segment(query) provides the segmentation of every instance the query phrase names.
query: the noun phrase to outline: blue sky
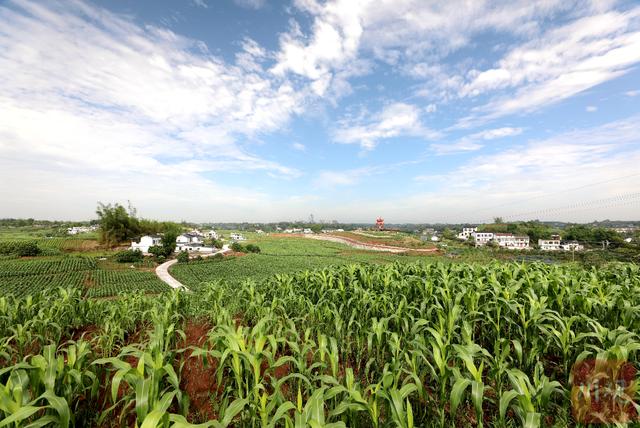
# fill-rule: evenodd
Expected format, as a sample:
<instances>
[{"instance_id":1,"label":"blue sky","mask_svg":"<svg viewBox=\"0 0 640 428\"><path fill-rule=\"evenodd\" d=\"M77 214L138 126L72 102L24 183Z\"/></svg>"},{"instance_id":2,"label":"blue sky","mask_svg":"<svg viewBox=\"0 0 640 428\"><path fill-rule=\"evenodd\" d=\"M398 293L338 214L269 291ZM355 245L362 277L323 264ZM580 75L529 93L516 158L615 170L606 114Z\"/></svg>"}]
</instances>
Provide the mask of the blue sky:
<instances>
[{"instance_id":1,"label":"blue sky","mask_svg":"<svg viewBox=\"0 0 640 428\"><path fill-rule=\"evenodd\" d=\"M342 0L321 2L313 0L51 1L0 0L0 177L1 217L90 219L97 201L131 201L143 217L195 221L267 221L305 219L312 213L316 219L367 222L381 215L389 222L481 222L498 215L510 220L529 219L583 221L598 219L638 219L640 200L640 5L634 1L580 0L438 2Z\"/></svg>"}]
</instances>

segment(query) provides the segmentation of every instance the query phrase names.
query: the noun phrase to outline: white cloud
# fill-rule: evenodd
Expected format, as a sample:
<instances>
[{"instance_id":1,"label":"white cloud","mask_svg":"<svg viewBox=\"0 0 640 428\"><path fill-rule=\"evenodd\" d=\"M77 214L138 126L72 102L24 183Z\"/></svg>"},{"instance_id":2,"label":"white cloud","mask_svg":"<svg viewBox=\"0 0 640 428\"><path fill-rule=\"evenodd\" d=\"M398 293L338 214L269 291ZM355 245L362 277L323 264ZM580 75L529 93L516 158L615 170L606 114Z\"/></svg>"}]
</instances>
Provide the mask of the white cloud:
<instances>
[{"instance_id":1,"label":"white cloud","mask_svg":"<svg viewBox=\"0 0 640 428\"><path fill-rule=\"evenodd\" d=\"M290 146L295 150L303 152L306 151L306 146L303 144L298 142L295 142Z\"/></svg>"},{"instance_id":2,"label":"white cloud","mask_svg":"<svg viewBox=\"0 0 640 428\"><path fill-rule=\"evenodd\" d=\"M523 131L522 128L504 127L501 128L491 129L479 132L471 135L471 139L475 139L492 140L497 138L501 138L520 135Z\"/></svg>"},{"instance_id":3,"label":"white cloud","mask_svg":"<svg viewBox=\"0 0 640 428\"><path fill-rule=\"evenodd\" d=\"M208 4L207 4L206 0L191 0L191 3L196 6L198 7L205 8L205 9L208 8Z\"/></svg>"},{"instance_id":4,"label":"white cloud","mask_svg":"<svg viewBox=\"0 0 640 428\"><path fill-rule=\"evenodd\" d=\"M280 50L277 56L277 63L272 70L275 75L283 75L289 71L305 77L313 81L312 88L317 95L323 95L328 88L334 75L334 71L347 66L349 60L355 59L362 30L359 20L360 5L356 2L349 0L338 0L321 6L311 0L298 2L298 7L316 14L312 27L312 34L307 41L298 25L294 23L291 31L282 34L280 38Z\"/></svg>"},{"instance_id":5,"label":"white cloud","mask_svg":"<svg viewBox=\"0 0 640 428\"><path fill-rule=\"evenodd\" d=\"M472 97L497 91L507 90L508 95L496 97L486 104L476 108L471 116L460 121L463 126L515 113L526 112L560 101L627 72L640 61L640 7L624 12L612 11L582 18L546 32L521 46L517 46L498 62L497 67L482 71L472 70L469 74L470 80L459 88L459 96Z\"/></svg>"},{"instance_id":6,"label":"white cloud","mask_svg":"<svg viewBox=\"0 0 640 428\"><path fill-rule=\"evenodd\" d=\"M440 184L438 191L409 198L398 207L420 212L418 206L423 206L425 210L447 213L446 221L456 222L489 220L496 215L505 216L539 210L538 219L569 218L575 221L593 220L594 211L563 212L551 211L546 215L544 210L635 192L640 184L640 177L637 173L637 164L640 160L640 116L634 116L627 119L609 123L601 126L569 132L542 140L533 141L488 155L477 156L441 177L415 177L420 181L437 180ZM633 218L633 207L610 207L608 211L595 211L598 216L618 216L622 218ZM563 194L563 190L575 188L580 189ZM601 183L594 186L585 186L593 183Z\"/></svg>"},{"instance_id":7,"label":"white cloud","mask_svg":"<svg viewBox=\"0 0 640 428\"><path fill-rule=\"evenodd\" d=\"M453 143L434 143L428 147L438 155L446 155L463 153L475 151L479 150L485 146L473 140L463 138Z\"/></svg>"},{"instance_id":8,"label":"white cloud","mask_svg":"<svg viewBox=\"0 0 640 428\"><path fill-rule=\"evenodd\" d=\"M625 92L625 96L626 95L630 97L634 97L640 95L640 90L632 90Z\"/></svg>"},{"instance_id":9,"label":"white cloud","mask_svg":"<svg viewBox=\"0 0 640 428\"><path fill-rule=\"evenodd\" d=\"M266 2L266 0L234 0L235 3L240 6L245 8L257 10L260 9L265 6Z\"/></svg>"},{"instance_id":10,"label":"white cloud","mask_svg":"<svg viewBox=\"0 0 640 428\"><path fill-rule=\"evenodd\" d=\"M426 2L419 0L332 0L322 3L315 0L297 0L293 3L300 10L311 15L313 22L309 34L305 34L295 21L290 30L281 36L277 63L273 70L278 76L289 71L312 80L314 91L319 95L324 95L333 82L336 74L356 60L361 52L371 53L377 59L394 65L402 63L415 64L412 74L425 76L435 71L434 60L471 43L475 35L486 30L506 32L521 35L530 35L539 32L539 22L554 15L574 9L577 5L587 12L603 2L595 1L586 3L582 1L551 0L533 3L527 0L488 2L470 2L462 0L443 2ZM430 59L429 63L416 61Z\"/></svg>"},{"instance_id":11,"label":"white cloud","mask_svg":"<svg viewBox=\"0 0 640 428\"><path fill-rule=\"evenodd\" d=\"M414 105L403 103L393 103L386 106L378 113L365 119L347 120L342 121L339 127L334 133L334 140L339 143L346 144L359 144L364 150L372 150L381 140L404 136L410 136L426 138L437 138L437 133L423 126L420 116L420 109Z\"/></svg>"},{"instance_id":12,"label":"white cloud","mask_svg":"<svg viewBox=\"0 0 640 428\"><path fill-rule=\"evenodd\" d=\"M596 112L598 109L598 107L590 105L591 106L588 106L584 109L588 112Z\"/></svg>"},{"instance_id":13,"label":"white cloud","mask_svg":"<svg viewBox=\"0 0 640 428\"><path fill-rule=\"evenodd\" d=\"M0 6L0 108L0 155L7 163L1 173L4 181L15 175L51 175L40 182L42 190L61 182L69 183L70 170L95 177L90 182L113 180L154 183L173 179L192 188L204 189L229 198L229 204L243 199L242 192L230 191L203 178L206 172L262 171L284 177L299 177L299 171L249 154L250 146L242 143L286 126L290 117L300 111L307 92L304 87L296 87L285 77L275 78L260 66L265 51L256 43L246 39L237 64L228 63L210 54L205 45L158 27L136 25L132 20L79 1L40 3L24 0L10 2L11 8ZM91 206L101 194L95 190L82 195ZM21 199L23 191L13 186L11 195L5 195L7 200Z\"/></svg>"},{"instance_id":14,"label":"white cloud","mask_svg":"<svg viewBox=\"0 0 640 428\"><path fill-rule=\"evenodd\" d=\"M318 176L314 181L315 187L322 188L330 188L338 186L342 186L353 185L359 182L360 179L370 173L369 169L365 168L357 169L345 171L321 171Z\"/></svg>"},{"instance_id":15,"label":"white cloud","mask_svg":"<svg viewBox=\"0 0 640 428\"><path fill-rule=\"evenodd\" d=\"M431 144L430 147L435 153L439 155L463 153L479 150L485 146L478 141L484 141L520 135L523 130L522 128L502 127L503 128L489 129L468 135L458 140L457 142L448 144L444 143Z\"/></svg>"}]
</instances>

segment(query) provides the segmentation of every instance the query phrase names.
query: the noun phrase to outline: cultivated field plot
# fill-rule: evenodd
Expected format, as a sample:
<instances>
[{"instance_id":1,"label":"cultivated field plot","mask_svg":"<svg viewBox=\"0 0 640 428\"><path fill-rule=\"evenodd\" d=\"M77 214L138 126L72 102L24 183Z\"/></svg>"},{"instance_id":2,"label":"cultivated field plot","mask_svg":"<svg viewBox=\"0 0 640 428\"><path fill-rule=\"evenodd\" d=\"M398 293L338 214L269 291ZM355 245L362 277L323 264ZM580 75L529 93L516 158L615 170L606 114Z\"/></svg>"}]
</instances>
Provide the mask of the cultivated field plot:
<instances>
[{"instance_id":1,"label":"cultivated field plot","mask_svg":"<svg viewBox=\"0 0 640 428\"><path fill-rule=\"evenodd\" d=\"M99 267L94 258L77 256L51 258L43 257L27 259L0 260L0 296L11 294L21 296L47 290L70 287L79 289L88 296L95 297L111 296L126 291L140 291L150 293L166 291L170 288L159 280L153 272L130 270L106 270Z\"/></svg>"},{"instance_id":2,"label":"cultivated field plot","mask_svg":"<svg viewBox=\"0 0 640 428\"><path fill-rule=\"evenodd\" d=\"M184 427L214 419L205 426L264 427L297 426L370 427L575 426L572 401L578 404L575 415L582 417L603 407L582 406L591 390L575 387L589 383L590 370L570 371L574 365L592 370L594 358L638 364L640 320L640 267L628 263L586 270L569 265L398 263L383 265L348 265L238 284L225 281L201 288L198 293L171 292L149 297L136 294L110 300L82 298L78 291L58 291L27 299L0 298L0 378L5 400L0 408L0 423L70 426L139 426ZM636 391L615 382L617 412L606 417L638 417L635 408L625 400L637 399ZM596 394L609 394L602 382Z\"/></svg>"},{"instance_id":3,"label":"cultivated field plot","mask_svg":"<svg viewBox=\"0 0 640 428\"><path fill-rule=\"evenodd\" d=\"M210 259L199 262L191 262L187 264L177 264L172 267L170 273L177 279L191 289L197 289L202 283L223 280L234 282L241 282L247 279L260 280L265 279L277 274L287 273L353 263L390 263L396 261L409 262L423 259L425 257L397 255L354 250L349 246L337 243L299 238L268 237L256 241L261 249L261 254L249 254L239 257L230 257L223 260L216 260Z\"/></svg>"},{"instance_id":4,"label":"cultivated field plot","mask_svg":"<svg viewBox=\"0 0 640 428\"><path fill-rule=\"evenodd\" d=\"M416 235L402 232L388 231L354 231L352 232L338 232L330 234L337 236L360 242L367 244L394 246L408 248L414 248L418 249L425 248L432 248L435 246L430 242L426 242L419 239Z\"/></svg>"}]
</instances>

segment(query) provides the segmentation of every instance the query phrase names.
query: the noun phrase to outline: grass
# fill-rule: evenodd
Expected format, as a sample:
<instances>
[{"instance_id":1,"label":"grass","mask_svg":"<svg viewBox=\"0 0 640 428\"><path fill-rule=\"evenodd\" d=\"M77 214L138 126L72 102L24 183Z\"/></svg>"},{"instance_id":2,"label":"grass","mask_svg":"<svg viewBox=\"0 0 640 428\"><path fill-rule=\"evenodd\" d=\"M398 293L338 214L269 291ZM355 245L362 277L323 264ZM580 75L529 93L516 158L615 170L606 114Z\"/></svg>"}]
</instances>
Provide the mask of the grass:
<instances>
[{"instance_id":1,"label":"grass","mask_svg":"<svg viewBox=\"0 0 640 428\"><path fill-rule=\"evenodd\" d=\"M249 254L237 257L228 257L222 260L207 260L174 265L171 269L171 274L178 280L192 289L196 289L203 283L221 280L239 283L246 279L262 280L278 274L356 263L375 264L391 263L397 261L406 262L424 260L426 256L407 256L389 253L362 251L337 243L300 238L283 238L265 237L253 240L261 249L261 254Z\"/></svg>"}]
</instances>

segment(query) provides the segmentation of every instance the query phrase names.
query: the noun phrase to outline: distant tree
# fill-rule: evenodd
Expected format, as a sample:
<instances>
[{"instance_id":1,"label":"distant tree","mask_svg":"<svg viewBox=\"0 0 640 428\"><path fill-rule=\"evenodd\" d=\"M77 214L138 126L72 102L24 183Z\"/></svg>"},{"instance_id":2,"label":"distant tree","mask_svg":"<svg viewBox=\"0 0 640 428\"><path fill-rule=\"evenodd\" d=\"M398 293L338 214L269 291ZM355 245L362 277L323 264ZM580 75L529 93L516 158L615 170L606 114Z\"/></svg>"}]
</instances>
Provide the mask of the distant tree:
<instances>
[{"instance_id":1,"label":"distant tree","mask_svg":"<svg viewBox=\"0 0 640 428\"><path fill-rule=\"evenodd\" d=\"M99 202L96 212L99 218L100 230L99 236L100 242L109 245L115 245L133 238L139 233L139 225L138 221L135 217L135 209L130 206L128 211L121 205L117 203L113 205Z\"/></svg>"},{"instance_id":2,"label":"distant tree","mask_svg":"<svg viewBox=\"0 0 640 428\"><path fill-rule=\"evenodd\" d=\"M171 255L175 251L176 243L176 239L179 234L179 230L175 228L170 228L165 231L162 240L162 246L164 250L164 256L167 257Z\"/></svg>"},{"instance_id":3,"label":"distant tree","mask_svg":"<svg viewBox=\"0 0 640 428\"><path fill-rule=\"evenodd\" d=\"M445 228L442 233L443 238L446 239L450 239L450 240L455 238L455 233L450 229L449 228Z\"/></svg>"},{"instance_id":4,"label":"distant tree","mask_svg":"<svg viewBox=\"0 0 640 428\"><path fill-rule=\"evenodd\" d=\"M323 228L323 225L321 224L313 224L308 227L315 233L320 233Z\"/></svg>"},{"instance_id":5,"label":"distant tree","mask_svg":"<svg viewBox=\"0 0 640 428\"><path fill-rule=\"evenodd\" d=\"M494 217L493 221L495 225L496 224L500 224L504 223L504 222L503 218L498 216L499 217Z\"/></svg>"}]
</instances>

